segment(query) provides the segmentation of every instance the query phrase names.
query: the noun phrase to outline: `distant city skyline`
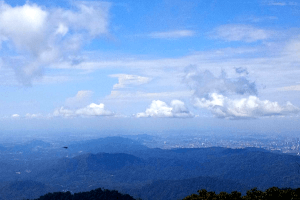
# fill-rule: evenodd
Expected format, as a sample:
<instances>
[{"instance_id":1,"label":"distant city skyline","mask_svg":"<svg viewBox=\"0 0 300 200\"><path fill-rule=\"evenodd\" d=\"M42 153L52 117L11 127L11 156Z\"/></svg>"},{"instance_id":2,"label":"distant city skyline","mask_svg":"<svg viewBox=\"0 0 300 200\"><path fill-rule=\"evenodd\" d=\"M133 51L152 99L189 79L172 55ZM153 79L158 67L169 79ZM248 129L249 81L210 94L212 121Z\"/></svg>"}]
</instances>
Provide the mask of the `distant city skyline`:
<instances>
[{"instance_id":1,"label":"distant city skyline","mask_svg":"<svg viewBox=\"0 0 300 200\"><path fill-rule=\"evenodd\" d=\"M46 130L59 132L66 130L92 131L103 130L170 130L181 129L193 130L210 129L220 132L231 129L239 131L249 130L280 134L296 133L299 129L300 97L300 31L299 27L300 3L293 1L223 1L219 0L211 1L190 0L138 1L131 0L121 1L32 1L15 0L0 2L0 93L0 131L12 131L33 130L42 132Z\"/></svg>"}]
</instances>

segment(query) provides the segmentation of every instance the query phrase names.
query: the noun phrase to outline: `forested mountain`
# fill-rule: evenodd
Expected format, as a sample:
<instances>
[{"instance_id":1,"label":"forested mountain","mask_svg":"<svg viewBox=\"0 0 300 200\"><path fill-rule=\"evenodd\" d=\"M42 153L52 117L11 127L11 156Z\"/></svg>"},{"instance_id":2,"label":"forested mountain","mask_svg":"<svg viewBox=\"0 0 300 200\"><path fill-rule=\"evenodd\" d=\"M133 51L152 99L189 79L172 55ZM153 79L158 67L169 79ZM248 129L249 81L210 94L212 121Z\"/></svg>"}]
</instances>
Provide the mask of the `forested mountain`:
<instances>
[{"instance_id":1,"label":"forested mountain","mask_svg":"<svg viewBox=\"0 0 300 200\"><path fill-rule=\"evenodd\" d=\"M59 192L49 193L40 197L34 200L135 200L130 195L126 194L122 194L117 191L113 190L112 191L108 190L103 190L100 188L98 188L98 189L87 192L81 192L72 194L69 192Z\"/></svg>"},{"instance_id":2,"label":"forested mountain","mask_svg":"<svg viewBox=\"0 0 300 200\"><path fill-rule=\"evenodd\" d=\"M209 191L209 192L204 189L200 190L198 190L198 194L193 194L186 197L182 200L210 200L214 199L223 200L251 200L255 199L260 200L264 199L267 200L286 200L291 199L296 200L300 200L300 188L296 189L292 189L288 188L280 189L276 187L271 187L273 188L269 188L264 191L257 190L257 188L253 188L253 189L247 191L246 195L242 196L240 192L234 191L229 194L225 192L221 192L217 194L213 191Z\"/></svg>"},{"instance_id":3,"label":"forested mountain","mask_svg":"<svg viewBox=\"0 0 300 200\"><path fill-rule=\"evenodd\" d=\"M149 200L153 199L160 200L171 199L173 200L182 199L188 195L194 193L200 189L204 188L209 191L214 191L217 193L224 191L229 193L233 191L241 191L245 192L250 188L237 182L215 178L207 177L199 177L195 178L179 180L165 180L155 181L142 187L141 189L130 190L126 192L134 196L145 200Z\"/></svg>"},{"instance_id":4,"label":"forested mountain","mask_svg":"<svg viewBox=\"0 0 300 200\"><path fill-rule=\"evenodd\" d=\"M237 190L244 194L250 189L256 187L262 190L275 186L282 188L300 188L300 176L299 169L300 157L286 154L275 153L256 148L232 149L217 147L193 149L151 149L134 140L118 137L111 137L79 142L68 145L68 149L57 147L41 142L32 142L18 147L18 151L6 151L1 153L0 185L2 194L7 200L12 199L31 198L31 194L41 195L50 192L70 191L72 193L87 191L98 188L104 188L130 194L135 198L149 199L163 199L170 200L184 197L196 192L200 189L231 192ZM17 149L12 146L7 149ZM27 185L23 183L29 181ZM30 154L32 157L26 156ZM18 188L17 192L14 188Z\"/></svg>"},{"instance_id":5,"label":"forested mountain","mask_svg":"<svg viewBox=\"0 0 300 200\"><path fill-rule=\"evenodd\" d=\"M289 199L300 200L300 188L296 189L292 189L288 188L280 189L276 187L272 187L267 189L264 191L257 190L256 188L251 188L253 189L247 191L245 195L242 195L240 192L236 191L229 193L223 191L219 192L212 191L208 191L204 189L198 190L198 194L192 194L187 196L182 200L210 200L214 199L223 200L249 200L258 199L275 200L273 199L280 200L285 200ZM59 192L49 193L40 197L34 200L96 200L135 200L130 195L126 194L121 194L117 191L113 190L112 191L104 189L99 188L88 192L83 192L71 194L70 192ZM168 198L179 199L183 199L181 198L177 198L171 194L167 192L161 191L156 191ZM165 197L156 195L155 197L147 197L143 200L150 198L153 199L159 197L156 199L165 199Z\"/></svg>"},{"instance_id":6,"label":"forested mountain","mask_svg":"<svg viewBox=\"0 0 300 200\"><path fill-rule=\"evenodd\" d=\"M51 192L59 190L61 188L56 188L37 181L26 180L24 181L14 181L7 184L0 189L0 199L3 200L16 199L20 199L31 198L29 199L37 198L49 192Z\"/></svg>"}]
</instances>

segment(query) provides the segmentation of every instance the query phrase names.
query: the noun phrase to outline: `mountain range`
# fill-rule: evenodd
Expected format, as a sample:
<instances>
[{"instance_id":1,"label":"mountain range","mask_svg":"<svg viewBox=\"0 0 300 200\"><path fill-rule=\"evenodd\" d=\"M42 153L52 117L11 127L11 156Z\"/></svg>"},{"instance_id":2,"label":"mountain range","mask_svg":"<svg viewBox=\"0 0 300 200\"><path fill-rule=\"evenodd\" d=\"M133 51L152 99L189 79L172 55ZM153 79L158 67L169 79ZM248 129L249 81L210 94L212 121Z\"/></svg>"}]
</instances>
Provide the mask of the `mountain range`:
<instances>
[{"instance_id":1,"label":"mountain range","mask_svg":"<svg viewBox=\"0 0 300 200\"><path fill-rule=\"evenodd\" d=\"M300 187L300 178L299 169L300 157L292 155L271 152L257 148L234 149L217 147L205 148L162 149L145 147L140 141L119 137L110 137L77 142L68 145L68 150L42 141L34 141L30 143L12 147L4 147L0 150L2 158L0 164L1 195L7 199L36 198L48 192L70 191L72 193L87 191L98 188L116 190L144 200L165 199L170 200L183 198L201 189L212 190L217 192L224 191L229 193L236 190L244 193L254 187L263 190L274 186L282 188L295 188Z\"/></svg>"}]
</instances>

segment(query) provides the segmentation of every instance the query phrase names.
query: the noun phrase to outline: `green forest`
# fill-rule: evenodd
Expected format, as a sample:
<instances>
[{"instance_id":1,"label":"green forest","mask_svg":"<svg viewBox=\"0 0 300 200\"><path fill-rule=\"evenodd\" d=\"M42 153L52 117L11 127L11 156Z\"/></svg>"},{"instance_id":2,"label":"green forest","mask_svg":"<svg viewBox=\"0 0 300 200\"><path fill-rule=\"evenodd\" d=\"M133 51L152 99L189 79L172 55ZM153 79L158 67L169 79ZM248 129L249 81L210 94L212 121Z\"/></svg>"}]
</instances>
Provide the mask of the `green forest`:
<instances>
[{"instance_id":1,"label":"green forest","mask_svg":"<svg viewBox=\"0 0 300 200\"><path fill-rule=\"evenodd\" d=\"M282 200L300 200L300 188L296 189L280 189L276 187L272 187L264 191L260 191L255 188L248 190L244 196L238 191L234 191L230 193L225 192L221 192L218 194L212 191L208 191L204 189L198 190L198 194L193 194L184 198L183 200L275 200L273 199ZM71 192L59 192L49 193L40 197L34 200L135 200L133 197L127 194L122 194L115 190L108 190L99 188L88 192L82 192L71 194Z\"/></svg>"},{"instance_id":2,"label":"green forest","mask_svg":"<svg viewBox=\"0 0 300 200\"><path fill-rule=\"evenodd\" d=\"M66 192L59 192L49 193L40 197L34 200L115 200L113 199L120 200L135 200L134 198L127 194L122 194L115 190L109 190L98 188L99 189L92 190L88 192L82 192L71 194L72 193L68 191Z\"/></svg>"},{"instance_id":3,"label":"green forest","mask_svg":"<svg viewBox=\"0 0 300 200\"><path fill-rule=\"evenodd\" d=\"M236 200L272 200L276 199L285 200L300 200L300 188L296 189L297 190L291 189L280 189L276 187L273 187L263 191L258 190L255 188L247 191L246 195L242 196L241 192L234 191L229 194L225 192L219 192L221 193L217 194L214 192L209 192L204 189L200 190L198 190L198 194L193 194L184 198L183 200Z\"/></svg>"}]
</instances>

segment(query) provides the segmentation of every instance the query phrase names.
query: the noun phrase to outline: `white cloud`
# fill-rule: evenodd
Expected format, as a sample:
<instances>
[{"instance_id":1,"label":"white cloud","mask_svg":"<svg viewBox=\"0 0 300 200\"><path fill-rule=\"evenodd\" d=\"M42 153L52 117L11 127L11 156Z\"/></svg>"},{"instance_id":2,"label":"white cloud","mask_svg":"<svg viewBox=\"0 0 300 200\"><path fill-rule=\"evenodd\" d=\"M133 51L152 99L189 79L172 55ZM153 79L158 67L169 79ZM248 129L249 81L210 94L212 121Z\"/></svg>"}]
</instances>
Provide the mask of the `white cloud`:
<instances>
[{"instance_id":1,"label":"white cloud","mask_svg":"<svg viewBox=\"0 0 300 200\"><path fill-rule=\"evenodd\" d=\"M61 23L60 23L55 33L56 34L62 34L60 35L65 36L69 30L68 27Z\"/></svg>"},{"instance_id":2,"label":"white cloud","mask_svg":"<svg viewBox=\"0 0 300 200\"><path fill-rule=\"evenodd\" d=\"M214 32L212 34L212 38L216 38L221 39L228 41L235 41L254 42L261 40L265 40L270 38L272 34L271 31L269 31L248 25L230 24L226 24L228 25L223 25L216 28Z\"/></svg>"},{"instance_id":3,"label":"white cloud","mask_svg":"<svg viewBox=\"0 0 300 200\"><path fill-rule=\"evenodd\" d=\"M89 101L91 96L92 96L93 92L88 90L80 90L82 91L78 91L76 95L73 97L71 97L67 99L66 100L65 104L69 107L77 107L88 102L86 101Z\"/></svg>"},{"instance_id":4,"label":"white cloud","mask_svg":"<svg viewBox=\"0 0 300 200\"><path fill-rule=\"evenodd\" d=\"M139 118L142 117L157 117L176 118L185 118L194 117L194 115L190 112L188 110L185 106L184 102L177 100L173 100L169 107L165 102L158 100L153 100L150 106L149 107L145 112L135 114L137 115L135 116Z\"/></svg>"},{"instance_id":5,"label":"white cloud","mask_svg":"<svg viewBox=\"0 0 300 200\"><path fill-rule=\"evenodd\" d=\"M288 42L283 51L283 55L286 60L292 63L293 62L299 62L300 60L300 37L299 35L296 39L292 39L292 40Z\"/></svg>"},{"instance_id":6,"label":"white cloud","mask_svg":"<svg viewBox=\"0 0 300 200\"><path fill-rule=\"evenodd\" d=\"M65 109L64 107L57 109L53 112L53 116L56 117L60 116L64 117L68 117L87 116L113 116L114 114L113 112L104 109L104 104L100 103L100 104L91 103L91 104L85 107L74 110L69 109Z\"/></svg>"},{"instance_id":7,"label":"white cloud","mask_svg":"<svg viewBox=\"0 0 300 200\"><path fill-rule=\"evenodd\" d=\"M53 18L58 21L62 22L63 28L64 29L68 28L68 26L74 30L86 30L91 36L95 36L109 32L108 31L108 12L110 8L111 4L107 2L90 2L80 1L75 3L76 8L77 6L77 11L57 9L53 12ZM60 26L56 29L59 30Z\"/></svg>"},{"instance_id":8,"label":"white cloud","mask_svg":"<svg viewBox=\"0 0 300 200\"><path fill-rule=\"evenodd\" d=\"M224 94L238 94L242 95L246 94L255 95L257 94L257 90L255 82L251 82L248 76L248 72L246 68L235 68L236 77L228 78L226 73L223 69L219 77L215 77L210 71L206 70L203 72L198 70L196 66L191 66L186 68L186 74L184 80L190 87L191 89L195 91L195 95L202 97L208 96L210 93L214 92Z\"/></svg>"},{"instance_id":9,"label":"white cloud","mask_svg":"<svg viewBox=\"0 0 300 200\"><path fill-rule=\"evenodd\" d=\"M255 118L269 116L282 116L299 113L300 109L289 102L286 105L282 106L277 103L266 100L262 101L257 96L257 90L255 82L249 82L248 71L246 68L235 68L236 78L228 78L223 70L220 77L216 77L209 71L202 72L193 67L189 67L186 71L186 76L185 80L190 87L194 92L194 106L198 108L205 108L209 110L217 117L231 119L240 119ZM234 99L229 97L234 95Z\"/></svg>"},{"instance_id":10,"label":"white cloud","mask_svg":"<svg viewBox=\"0 0 300 200\"><path fill-rule=\"evenodd\" d=\"M159 81L163 84L168 84L177 89L181 80L180 76L183 76L183 67L192 65L196 65L199 70L204 71L209 69L216 79L222 70L226 71L228 75L227 79L234 81L232 78L237 76L235 69L241 67L247 69L248 74L251 74L251 79L244 76L251 83L255 82L257 89L267 86L264 90L260 90L260 94L277 91L277 89L286 85L291 85L299 80L300 72L298 67L300 63L300 55L298 50L300 46L299 39L294 39L283 42L268 44L268 46L262 45L258 47L236 48L226 48L202 52L198 52L185 56L173 58L151 59L141 59L140 57L130 58L118 56L118 60L107 59L101 60L84 61L79 64L74 66L69 63L61 63L61 65L52 65L52 69L62 69L81 70L90 72L99 69L112 68L117 69L121 68L125 70L135 71L136 73L145 74L146 77L152 77ZM287 96L281 96L282 100L288 101ZM120 93L112 93L112 95L120 95ZM175 97L172 99L180 99L180 97ZM157 84L154 80L152 84ZM123 97L127 94L121 94ZM283 76L289 78L282 78Z\"/></svg>"},{"instance_id":11,"label":"white cloud","mask_svg":"<svg viewBox=\"0 0 300 200\"><path fill-rule=\"evenodd\" d=\"M191 37L195 35L195 32L190 30L174 30L176 31L159 32L154 32L149 34L148 36L152 38L167 39L176 39L186 37Z\"/></svg>"},{"instance_id":12,"label":"white cloud","mask_svg":"<svg viewBox=\"0 0 300 200\"><path fill-rule=\"evenodd\" d=\"M33 114L27 113L25 116L25 118L31 119L42 118L43 117L42 114Z\"/></svg>"},{"instance_id":13,"label":"white cloud","mask_svg":"<svg viewBox=\"0 0 300 200\"><path fill-rule=\"evenodd\" d=\"M73 10L67 10L59 8L48 9L28 2L25 5L13 7L1 1L0 6L0 36L2 44L5 42L10 44L11 50L18 54L17 58L12 56L4 60L4 65L13 68L19 81L26 85L31 84L31 81L43 75L43 67L60 62L64 60L69 60L71 55L80 49L83 44L97 36L108 33L108 12L110 7L110 3L89 2L76 2Z\"/></svg>"},{"instance_id":14,"label":"white cloud","mask_svg":"<svg viewBox=\"0 0 300 200\"><path fill-rule=\"evenodd\" d=\"M44 38L46 30L46 24L48 13L41 8L34 4L30 5L26 4L20 7L12 7L2 2L0 6L0 33L5 37L13 41L17 48L24 50L28 50L32 53L38 53L41 49L40 43L44 44L42 43L45 38Z\"/></svg>"},{"instance_id":15,"label":"white cloud","mask_svg":"<svg viewBox=\"0 0 300 200\"><path fill-rule=\"evenodd\" d=\"M293 85L291 86L283 87L278 90L285 91L300 91L300 85Z\"/></svg>"},{"instance_id":16,"label":"white cloud","mask_svg":"<svg viewBox=\"0 0 300 200\"><path fill-rule=\"evenodd\" d=\"M54 113L53 111L53 116L56 117L60 116L67 117L72 117L76 116L74 111L69 109L65 109L64 107L60 107L59 109L55 109Z\"/></svg>"},{"instance_id":17,"label":"white cloud","mask_svg":"<svg viewBox=\"0 0 300 200\"><path fill-rule=\"evenodd\" d=\"M131 100L131 101L136 99L138 101L142 99L146 99L163 98L178 98L191 97L193 93L192 91L183 91L165 92L149 93L137 91L138 92L119 91L111 91L111 93L110 95L106 97L106 99L111 100L115 99L116 100Z\"/></svg>"},{"instance_id":18,"label":"white cloud","mask_svg":"<svg viewBox=\"0 0 300 200\"><path fill-rule=\"evenodd\" d=\"M18 114L14 114L10 117L15 118L20 118L20 115Z\"/></svg>"},{"instance_id":19,"label":"white cloud","mask_svg":"<svg viewBox=\"0 0 300 200\"><path fill-rule=\"evenodd\" d=\"M93 103L83 108L79 109L75 111L76 115L85 116L108 116L115 115L112 112L104 109L104 104L100 103L99 105L94 103Z\"/></svg>"},{"instance_id":20,"label":"white cloud","mask_svg":"<svg viewBox=\"0 0 300 200\"><path fill-rule=\"evenodd\" d=\"M117 77L119 82L113 86L113 89L126 88L124 87L131 86L135 86L144 84L149 82L150 80L151 82L151 78L134 75L124 74L112 74L114 75L110 75L110 77Z\"/></svg>"},{"instance_id":21,"label":"white cloud","mask_svg":"<svg viewBox=\"0 0 300 200\"><path fill-rule=\"evenodd\" d=\"M220 94L213 93L207 98L195 98L195 106L199 108L207 108L216 116L221 118L236 119L258 118L259 117L284 115L297 114L300 110L299 108L295 106L288 102L283 107L276 102L272 102L267 100L261 101L258 97L254 96L250 96L246 98L236 99L233 100Z\"/></svg>"}]
</instances>

